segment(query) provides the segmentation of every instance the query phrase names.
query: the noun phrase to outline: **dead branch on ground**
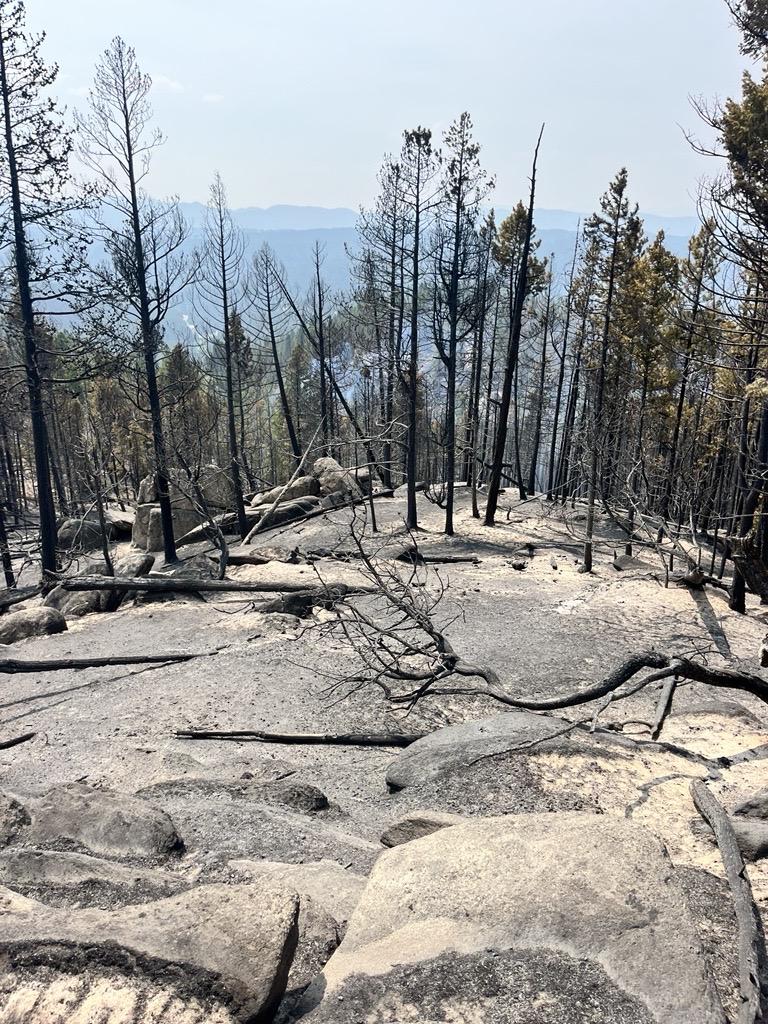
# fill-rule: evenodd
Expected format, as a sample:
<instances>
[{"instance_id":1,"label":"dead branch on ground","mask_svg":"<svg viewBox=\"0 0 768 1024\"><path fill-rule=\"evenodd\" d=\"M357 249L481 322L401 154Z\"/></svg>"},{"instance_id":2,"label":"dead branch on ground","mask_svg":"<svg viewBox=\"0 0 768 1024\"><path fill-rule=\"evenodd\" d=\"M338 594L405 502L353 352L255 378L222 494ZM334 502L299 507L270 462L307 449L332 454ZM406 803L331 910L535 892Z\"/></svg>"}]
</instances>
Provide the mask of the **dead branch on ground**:
<instances>
[{"instance_id":1,"label":"dead branch on ground","mask_svg":"<svg viewBox=\"0 0 768 1024\"><path fill-rule=\"evenodd\" d=\"M714 832L731 892L737 920L739 941L739 968L741 1003L739 1014L739 1024L763 1024L768 1018L768 960L761 918L754 899L748 874L733 828L724 809L702 781L696 780L690 783L690 791L696 808Z\"/></svg>"},{"instance_id":2,"label":"dead branch on ground","mask_svg":"<svg viewBox=\"0 0 768 1024\"><path fill-rule=\"evenodd\" d=\"M179 730L174 733L176 738L194 740L228 740L244 742L257 742L293 745L323 745L385 747L406 747L427 735L425 732L403 733L278 733L253 730Z\"/></svg>"}]
</instances>

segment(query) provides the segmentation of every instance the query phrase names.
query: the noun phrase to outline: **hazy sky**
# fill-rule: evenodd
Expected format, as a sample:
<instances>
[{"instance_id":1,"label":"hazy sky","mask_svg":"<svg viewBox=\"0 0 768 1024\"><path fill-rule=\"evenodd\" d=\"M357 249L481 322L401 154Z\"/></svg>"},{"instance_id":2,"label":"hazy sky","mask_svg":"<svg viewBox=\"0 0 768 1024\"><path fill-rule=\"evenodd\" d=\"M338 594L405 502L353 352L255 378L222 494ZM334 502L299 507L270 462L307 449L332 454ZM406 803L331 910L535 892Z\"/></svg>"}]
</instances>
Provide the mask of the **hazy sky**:
<instances>
[{"instance_id":1,"label":"hazy sky","mask_svg":"<svg viewBox=\"0 0 768 1024\"><path fill-rule=\"evenodd\" d=\"M497 177L496 203L508 204L524 193L531 148L541 120L548 123L541 155L539 206L588 210L620 164L628 165L633 195L647 212L683 215L692 211L697 181L713 164L691 152L681 131L698 127L688 97L735 94L744 62L722 0L311 0L27 0L29 25L48 30L47 54L60 62L60 94L69 106L80 104L96 59L113 35L120 33L136 48L141 64L154 78L154 109L168 142L155 158L151 190L160 195L174 192L186 200L205 200L213 170L221 170L233 206L285 203L355 207L371 198L382 153L398 149L402 129L424 123L438 133L464 108L472 113L485 166Z\"/></svg>"}]
</instances>

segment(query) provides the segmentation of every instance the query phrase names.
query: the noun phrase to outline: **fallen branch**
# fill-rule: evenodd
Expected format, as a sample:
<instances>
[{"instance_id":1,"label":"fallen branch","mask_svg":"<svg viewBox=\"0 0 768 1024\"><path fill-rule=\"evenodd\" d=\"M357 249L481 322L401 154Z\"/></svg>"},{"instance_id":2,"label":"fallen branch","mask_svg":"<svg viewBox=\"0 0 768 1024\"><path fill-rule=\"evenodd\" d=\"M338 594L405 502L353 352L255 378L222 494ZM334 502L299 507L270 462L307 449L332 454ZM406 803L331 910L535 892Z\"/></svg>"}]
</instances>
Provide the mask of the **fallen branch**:
<instances>
[{"instance_id":1,"label":"fallen branch","mask_svg":"<svg viewBox=\"0 0 768 1024\"><path fill-rule=\"evenodd\" d=\"M657 706L656 714L650 730L651 738L655 740L659 735L671 706L672 700L677 683L676 677L672 676L666 679Z\"/></svg>"},{"instance_id":2,"label":"fallen branch","mask_svg":"<svg viewBox=\"0 0 768 1024\"><path fill-rule=\"evenodd\" d=\"M703 782L697 780L690 783L690 790L695 806L714 833L732 895L738 926L741 1005L738 1018L739 1024L763 1024L768 1018L768 959L760 914L756 906L745 864L732 826L725 811Z\"/></svg>"},{"instance_id":3,"label":"fallen branch","mask_svg":"<svg viewBox=\"0 0 768 1024\"><path fill-rule=\"evenodd\" d=\"M111 656L88 658L69 658L41 660L0 659L0 674L12 674L70 670L141 664L185 662L198 657L208 656L206 651L201 653L186 653L153 655Z\"/></svg>"},{"instance_id":4,"label":"fallen branch","mask_svg":"<svg viewBox=\"0 0 768 1024\"><path fill-rule=\"evenodd\" d=\"M116 578L92 576L73 578L62 582L62 587L68 591L82 591L99 590L123 592L173 593L224 592L256 592L279 593L303 592L307 590L307 584L303 582L254 581L250 582L222 580L149 577L135 578ZM367 588L356 588L357 593L372 592Z\"/></svg>"},{"instance_id":5,"label":"fallen branch","mask_svg":"<svg viewBox=\"0 0 768 1024\"><path fill-rule=\"evenodd\" d=\"M389 747L406 747L427 735L427 733L351 733L347 734L341 733L276 733L253 730L227 731L201 730L179 730L174 733L176 738L195 740L225 740L304 745L327 745Z\"/></svg>"},{"instance_id":6,"label":"fallen branch","mask_svg":"<svg viewBox=\"0 0 768 1024\"><path fill-rule=\"evenodd\" d=\"M497 674L488 667L470 663L457 656L445 638L441 637L443 648L439 653L439 665L421 672L392 673L392 678L408 679L422 682L418 694L449 695L452 691L432 687L433 682L454 675L484 679L486 684L472 689L473 694L488 696L507 706L534 711L548 711L571 707L590 702L615 691L643 669L659 669L653 675L654 681L674 675L710 685L745 690L768 704L768 681L752 674L736 670L713 668L685 658L668 656L654 651L643 652L632 656L602 680L578 692L561 696L536 700L510 694L502 686ZM395 703L411 703L415 693L396 694L385 688L388 698Z\"/></svg>"},{"instance_id":7,"label":"fallen branch","mask_svg":"<svg viewBox=\"0 0 768 1024\"><path fill-rule=\"evenodd\" d=\"M32 732L24 734L5 740L0 740L0 749L8 749L16 746L31 740L36 736L36 732Z\"/></svg>"},{"instance_id":8,"label":"fallen branch","mask_svg":"<svg viewBox=\"0 0 768 1024\"><path fill-rule=\"evenodd\" d=\"M40 594L43 589L39 586L32 586L15 589L9 589L0 594L0 614L8 608L16 604L32 598Z\"/></svg>"}]
</instances>

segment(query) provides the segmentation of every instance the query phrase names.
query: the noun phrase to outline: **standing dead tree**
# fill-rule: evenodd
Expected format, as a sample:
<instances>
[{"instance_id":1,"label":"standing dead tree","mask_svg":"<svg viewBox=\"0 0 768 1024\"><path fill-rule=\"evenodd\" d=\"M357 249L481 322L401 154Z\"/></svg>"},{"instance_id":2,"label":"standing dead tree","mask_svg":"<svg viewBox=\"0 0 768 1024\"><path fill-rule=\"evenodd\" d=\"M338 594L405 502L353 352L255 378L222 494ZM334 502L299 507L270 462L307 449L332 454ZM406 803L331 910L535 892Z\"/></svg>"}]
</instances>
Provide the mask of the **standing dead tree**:
<instances>
[{"instance_id":1,"label":"standing dead tree","mask_svg":"<svg viewBox=\"0 0 768 1024\"><path fill-rule=\"evenodd\" d=\"M110 306L119 323L127 323L130 341L143 362L151 425L155 471L166 562L176 560L166 443L156 362L163 340L162 324L175 298L191 282L195 266L182 253L188 230L175 201L160 203L147 196L142 189L152 151L163 141L160 133L149 129L152 114L148 98L152 80L140 70L133 49L116 36L98 64L87 115L78 116L82 159L104 185L104 208L97 222L97 232L108 254L110 265L95 269L105 305Z\"/></svg>"}]
</instances>

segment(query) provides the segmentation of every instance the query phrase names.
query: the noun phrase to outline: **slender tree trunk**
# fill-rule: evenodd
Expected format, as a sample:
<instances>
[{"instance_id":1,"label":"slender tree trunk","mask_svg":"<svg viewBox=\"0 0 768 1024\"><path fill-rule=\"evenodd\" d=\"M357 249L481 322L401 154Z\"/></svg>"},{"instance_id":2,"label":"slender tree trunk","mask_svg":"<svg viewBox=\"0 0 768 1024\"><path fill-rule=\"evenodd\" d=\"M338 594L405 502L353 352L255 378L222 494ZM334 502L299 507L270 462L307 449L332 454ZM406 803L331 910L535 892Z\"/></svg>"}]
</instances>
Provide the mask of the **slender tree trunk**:
<instances>
[{"instance_id":1,"label":"slender tree trunk","mask_svg":"<svg viewBox=\"0 0 768 1024\"><path fill-rule=\"evenodd\" d=\"M533 227L537 159L543 130L543 126L534 151L526 231L517 278L513 311L501 398L499 408L493 460L489 481L485 525L490 526L494 525L505 455L512 389L517 367L520 341L522 330L522 316L527 293L529 260ZM516 457L519 465L519 446L516 441ZM519 483L522 488L521 475L517 475Z\"/></svg>"},{"instance_id":2,"label":"slender tree trunk","mask_svg":"<svg viewBox=\"0 0 768 1024\"><path fill-rule=\"evenodd\" d=\"M593 563L593 538L597 481L602 433L601 415L603 411L606 373L618 257L621 201L619 196L614 219L611 257L609 269L608 285L602 335L595 399L593 403L592 428L588 494L588 503L583 568L583 572L591 572Z\"/></svg>"},{"instance_id":3,"label":"slender tree trunk","mask_svg":"<svg viewBox=\"0 0 768 1024\"><path fill-rule=\"evenodd\" d=\"M418 456L417 417L418 382L419 328L420 247L421 223L421 164L422 156L420 146L418 150L415 184L413 246L411 258L411 291L409 355L408 366L408 417L406 437L407 467L407 477L406 481L407 501L406 524L409 529L414 530L418 528L418 519L416 497L417 460Z\"/></svg>"},{"instance_id":4,"label":"slender tree trunk","mask_svg":"<svg viewBox=\"0 0 768 1024\"><path fill-rule=\"evenodd\" d=\"M559 353L559 369L550 446L547 482L547 500L553 501L555 482L555 464L560 413L564 386L566 363L572 309L573 287L578 256L579 238L578 230L571 267L566 305L566 315L563 333L562 352Z\"/></svg>"},{"instance_id":5,"label":"slender tree trunk","mask_svg":"<svg viewBox=\"0 0 768 1024\"><path fill-rule=\"evenodd\" d=\"M147 280L143 233L141 224L130 117L127 105L127 97L123 94L123 125L125 158L129 187L133 244L138 292L142 347L147 383L147 392L150 411L155 462L155 476L161 516L165 561L169 563L177 561L172 508L169 490L168 468L155 359L156 338L151 319Z\"/></svg>"},{"instance_id":6,"label":"slender tree trunk","mask_svg":"<svg viewBox=\"0 0 768 1024\"><path fill-rule=\"evenodd\" d=\"M56 548L57 528L50 474L47 430L44 411L42 382L39 364L34 311L31 293L29 259L23 212L7 75L4 35L5 28L0 24L0 89L2 93L6 157L13 226L13 246L19 301L19 308L25 355L25 372L31 420L37 487L37 496L40 520L41 566L44 578L53 576L58 569Z\"/></svg>"}]
</instances>

